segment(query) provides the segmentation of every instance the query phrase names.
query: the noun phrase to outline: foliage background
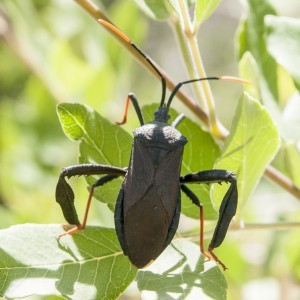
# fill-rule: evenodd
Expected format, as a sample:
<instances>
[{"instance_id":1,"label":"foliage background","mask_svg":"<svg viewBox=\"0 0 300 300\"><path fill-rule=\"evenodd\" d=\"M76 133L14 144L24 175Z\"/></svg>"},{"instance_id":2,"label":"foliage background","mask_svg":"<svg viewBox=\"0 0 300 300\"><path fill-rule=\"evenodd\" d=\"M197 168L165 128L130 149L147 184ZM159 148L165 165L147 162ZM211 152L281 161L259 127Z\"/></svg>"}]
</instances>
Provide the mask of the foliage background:
<instances>
[{"instance_id":1,"label":"foliage background","mask_svg":"<svg viewBox=\"0 0 300 300\"><path fill-rule=\"evenodd\" d=\"M10 20L9 43L0 40L0 122L1 127L0 228L6 228L14 224L27 223L65 223L62 214L54 199L55 185L61 168L78 162L78 146L65 138L57 117L55 104L67 101L88 104L110 120L119 120L122 115L125 98L129 91L134 91L142 104L157 102L160 97L160 85L123 49L72 1L14 1L1 2ZM225 274L229 284L228 299L299 299L300 266L298 250L300 241L299 229L275 230L276 226L268 228L257 226L257 230L241 230L230 233L221 250L223 260L230 263L230 270ZM160 65L169 73L174 81L183 81L186 75L172 31L166 23L152 21L143 14L132 1L103 1L111 19ZM229 74L238 75L238 68L235 50L235 33L244 10L242 5L235 0L224 0L213 15L203 24L198 39L207 72L211 75ZM263 179L244 209L244 221L257 224L299 220L299 203L290 195L273 184ZM213 84L213 90L217 104L217 110L221 121L229 128L241 91L240 85ZM94 200L89 223L113 227L113 215L105 206ZM299 17L299 2L290 0L283 2L272 0L272 4L279 15ZM78 199L87 199L86 183L76 178L73 184ZM292 93L293 87L290 79L286 79L284 87L281 91L280 102L282 106ZM139 124L132 109L125 127L129 132ZM194 117L182 104L177 101L173 104L176 109ZM84 212L85 201L77 201L78 212ZM195 223L182 219L181 228ZM133 295L130 288L126 295ZM1 35L4 27L0 24Z\"/></svg>"}]
</instances>

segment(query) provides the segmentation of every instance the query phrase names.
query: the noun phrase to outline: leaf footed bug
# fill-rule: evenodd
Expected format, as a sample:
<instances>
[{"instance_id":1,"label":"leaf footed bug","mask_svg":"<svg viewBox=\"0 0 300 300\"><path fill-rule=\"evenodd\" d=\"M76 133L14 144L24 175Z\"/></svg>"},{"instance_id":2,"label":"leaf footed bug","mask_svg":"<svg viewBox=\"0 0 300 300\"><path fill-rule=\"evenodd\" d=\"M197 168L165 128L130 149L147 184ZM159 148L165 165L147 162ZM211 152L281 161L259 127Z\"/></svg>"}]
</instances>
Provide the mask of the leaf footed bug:
<instances>
[{"instance_id":1,"label":"leaf footed bug","mask_svg":"<svg viewBox=\"0 0 300 300\"><path fill-rule=\"evenodd\" d=\"M168 111L172 101L181 86L192 82L206 80L229 80L246 82L238 78L225 76L194 79L178 83L171 93L167 102L165 104L166 92L166 81L154 64L127 36L113 25L103 20L98 21L118 35L138 52L161 78L162 88L162 99L152 122L145 124L139 104L134 94L130 93L127 98L123 121L117 124L125 124L129 103L132 102L141 126L133 131L134 136L130 160L128 168L122 168L98 164L83 164L67 167L62 170L56 188L56 200L60 205L66 220L75 226L59 236L73 233L85 228L89 209L94 189L121 176L125 177L117 198L114 216L116 232L123 251L135 267L142 268L148 265L157 258L170 243L178 227L181 208L181 191L187 195L200 210L200 251L209 259L213 258L225 271L226 267L213 252L214 248L220 246L224 239L231 220L236 212L238 196L236 177L235 173L225 170L215 170L201 171L183 176L180 175L183 152L187 140L176 128L182 118L178 118L169 126L168 121L169 117ZM220 183L222 182L230 183L219 210L219 218L212 239L206 252L203 245L204 233L204 221L203 208L198 198L186 184L193 183ZM74 204L74 194L66 179L76 175L96 175L106 174L91 186L83 222L79 222Z\"/></svg>"}]
</instances>

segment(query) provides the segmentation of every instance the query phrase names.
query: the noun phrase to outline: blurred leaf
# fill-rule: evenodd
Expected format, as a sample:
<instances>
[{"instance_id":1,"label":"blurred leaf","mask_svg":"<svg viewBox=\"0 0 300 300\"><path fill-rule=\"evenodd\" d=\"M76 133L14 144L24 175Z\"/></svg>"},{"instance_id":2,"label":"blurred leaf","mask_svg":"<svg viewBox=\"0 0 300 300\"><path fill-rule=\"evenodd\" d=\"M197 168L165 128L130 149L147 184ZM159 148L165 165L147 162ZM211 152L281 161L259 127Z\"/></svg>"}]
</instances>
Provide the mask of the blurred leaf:
<instances>
[{"instance_id":1,"label":"blurred leaf","mask_svg":"<svg viewBox=\"0 0 300 300\"><path fill-rule=\"evenodd\" d=\"M195 14L194 21L194 25L197 25L204 22L214 11L217 7L221 1L222 0L198 0L196 1Z\"/></svg>"},{"instance_id":2,"label":"blurred leaf","mask_svg":"<svg viewBox=\"0 0 300 300\"><path fill-rule=\"evenodd\" d=\"M240 76L243 78L248 80L251 84L247 85L244 85L244 88L245 92L249 93L252 97L256 99L260 99L259 86L259 73L256 61L251 52L245 52L241 59L239 63L239 68Z\"/></svg>"},{"instance_id":3,"label":"blurred leaf","mask_svg":"<svg viewBox=\"0 0 300 300\"><path fill-rule=\"evenodd\" d=\"M219 157L220 153L219 147L209 133L205 131L198 125L186 117L185 117L177 128L184 136L188 138L188 143L185 145L183 158L181 174L184 175L202 170L212 169L215 161ZM205 208L205 215L206 219L216 219L217 215L212 205L209 192L210 188L207 184L191 184L189 186L198 197ZM189 198L182 192L182 213L190 217L197 219L199 218L199 208L193 204ZM157 108L157 104L143 106L143 113L146 122L152 121L154 117L154 112ZM169 113L171 117L170 123L179 115L174 109L170 109Z\"/></svg>"},{"instance_id":4,"label":"blurred leaf","mask_svg":"<svg viewBox=\"0 0 300 300\"><path fill-rule=\"evenodd\" d=\"M285 172L287 175L299 189L300 187L300 171L299 173L300 167L300 152L295 143L288 143L284 145L283 145L282 149L283 153L284 164L285 168Z\"/></svg>"},{"instance_id":5,"label":"blurred leaf","mask_svg":"<svg viewBox=\"0 0 300 300\"><path fill-rule=\"evenodd\" d=\"M64 86L68 90L76 94L79 92L78 88L82 88L86 86L89 82L96 74L97 70L87 65L85 61L81 59L76 55L68 42L64 40L60 41L57 41L51 52L50 60L50 64L53 69L59 80ZM76 74L76 76L73 75Z\"/></svg>"},{"instance_id":6,"label":"blurred leaf","mask_svg":"<svg viewBox=\"0 0 300 300\"><path fill-rule=\"evenodd\" d=\"M273 56L279 64L286 68L293 78L298 90L300 90L300 55L299 57L300 49L300 21L296 19L285 17L266 16L265 21L267 32L267 46L269 51Z\"/></svg>"},{"instance_id":7,"label":"blurred leaf","mask_svg":"<svg viewBox=\"0 0 300 300\"><path fill-rule=\"evenodd\" d=\"M160 256L151 266L143 270L139 270L137 277L138 287L142 294L142 298L149 299L191 299L214 299L218 300L227 299L227 282L221 270L217 267L213 261L207 261L201 254L199 250L199 246L185 240L175 240Z\"/></svg>"},{"instance_id":8,"label":"blurred leaf","mask_svg":"<svg viewBox=\"0 0 300 300\"><path fill-rule=\"evenodd\" d=\"M132 139L128 133L119 126L111 124L109 121L102 117L94 110L86 106L78 104L69 104L65 103L58 106L58 112L63 129L66 135L73 140L80 141L80 163L96 163L120 167L124 167L128 166L130 155ZM99 200L107 204L110 209L114 212L115 202L121 185L122 179L117 179L106 185L105 188L95 190L94 196ZM87 176L87 180L89 184L95 183L96 179L94 176Z\"/></svg>"},{"instance_id":9,"label":"blurred leaf","mask_svg":"<svg viewBox=\"0 0 300 300\"><path fill-rule=\"evenodd\" d=\"M294 278L293 278L298 284L300 281L300 257L299 250L298 246L300 242L300 231L298 230L292 230L288 236L288 238L285 243L285 247L287 251L286 259L287 259L290 269L291 272Z\"/></svg>"},{"instance_id":10,"label":"blurred leaf","mask_svg":"<svg viewBox=\"0 0 300 300\"><path fill-rule=\"evenodd\" d=\"M288 140L298 141L300 138L300 133L299 129L300 123L300 113L299 115L300 107L300 95L299 93L295 93L288 101L284 109L282 114L284 122L285 122L285 128L284 137Z\"/></svg>"},{"instance_id":11,"label":"blurred leaf","mask_svg":"<svg viewBox=\"0 0 300 300\"><path fill-rule=\"evenodd\" d=\"M114 299L123 292L135 277L136 270L122 253L114 230L102 228L88 228L72 236L66 236L58 240L57 236L63 231L60 225L28 225L14 226L0 232L1 246L0 253L0 276L1 280L0 295L10 299L14 299L31 295L62 295L68 299Z\"/></svg>"},{"instance_id":12,"label":"blurred leaf","mask_svg":"<svg viewBox=\"0 0 300 300\"><path fill-rule=\"evenodd\" d=\"M266 30L264 22L264 18L266 14L275 15L275 12L271 5L267 1L253 0L247 1L248 7L248 13L246 18L241 21L237 44L239 58L241 59L244 53L248 51L251 52L257 63L259 73L262 101L267 105L273 105L269 103L276 102L278 98L277 91L277 69L276 62L268 52L266 47L265 34Z\"/></svg>"},{"instance_id":13,"label":"blurred leaf","mask_svg":"<svg viewBox=\"0 0 300 300\"><path fill-rule=\"evenodd\" d=\"M135 1L142 11L144 11L145 14L152 18L157 20L161 20L169 18L169 13L164 3L164 1L158 0L135 0Z\"/></svg>"},{"instance_id":14,"label":"blurred leaf","mask_svg":"<svg viewBox=\"0 0 300 300\"><path fill-rule=\"evenodd\" d=\"M245 93L240 102L233 121L231 129L220 158L215 165L215 169L224 169L234 171L237 175L238 180L239 202L239 210L243 207L259 181L264 171L266 166L274 157L280 144L280 137L277 129L270 117L268 111L257 101ZM214 186L213 193L213 198L219 205L223 196L228 188L226 184Z\"/></svg>"},{"instance_id":15,"label":"blurred leaf","mask_svg":"<svg viewBox=\"0 0 300 300\"><path fill-rule=\"evenodd\" d=\"M216 252L220 253L219 257L225 264L228 269L228 273L226 269L225 275L228 282L235 282L238 286L243 285L243 283L248 281L251 276L248 271L250 266L245 260L243 256L243 251L240 246L243 239L247 239L247 234L243 234L237 233L233 231L229 231L226 236L224 241L220 247ZM234 292L229 286L228 293ZM251 233L248 233L249 237L251 237ZM249 238L248 242L250 242L252 238ZM228 299L231 299L229 295L228 294Z\"/></svg>"}]
</instances>

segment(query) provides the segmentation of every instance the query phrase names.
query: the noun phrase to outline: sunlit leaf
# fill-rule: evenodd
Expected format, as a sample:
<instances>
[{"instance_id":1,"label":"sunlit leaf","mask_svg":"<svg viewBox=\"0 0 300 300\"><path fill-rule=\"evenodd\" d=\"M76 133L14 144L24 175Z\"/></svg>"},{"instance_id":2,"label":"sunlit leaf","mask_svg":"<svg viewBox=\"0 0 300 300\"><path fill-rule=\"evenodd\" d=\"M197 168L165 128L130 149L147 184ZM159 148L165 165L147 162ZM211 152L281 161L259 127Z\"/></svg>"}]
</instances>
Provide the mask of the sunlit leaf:
<instances>
[{"instance_id":1,"label":"sunlit leaf","mask_svg":"<svg viewBox=\"0 0 300 300\"><path fill-rule=\"evenodd\" d=\"M65 236L58 240L57 236L63 232L62 227L57 225L19 225L0 231L1 244L0 249L0 296L4 296L9 299L14 299L31 295L62 295L68 299L114 299L121 294L135 277L136 269L122 253L114 230L102 228L89 228L72 236Z\"/></svg>"},{"instance_id":2,"label":"sunlit leaf","mask_svg":"<svg viewBox=\"0 0 300 300\"><path fill-rule=\"evenodd\" d=\"M256 99L260 99L259 86L259 73L256 61L251 52L245 52L240 61L239 66L240 76L243 78L248 80L251 84L247 85L244 86L245 91L252 96L252 97Z\"/></svg>"},{"instance_id":3,"label":"sunlit leaf","mask_svg":"<svg viewBox=\"0 0 300 300\"><path fill-rule=\"evenodd\" d=\"M268 111L277 127L280 133L281 137L288 141L289 140L298 140L300 136L300 132L298 129L300 125L300 114L298 113L300 108L299 100L300 98L299 93L294 93L286 102L283 112L279 105L279 104L273 101L266 104ZM247 91L253 98L261 100L263 95L262 88L260 84L260 77L258 69L258 66L256 61L250 52L246 52L243 56L239 64L240 73L242 77L250 81L252 83L245 87L245 91Z\"/></svg>"},{"instance_id":4,"label":"sunlit leaf","mask_svg":"<svg viewBox=\"0 0 300 300\"><path fill-rule=\"evenodd\" d=\"M215 169L224 169L234 171L237 175L238 181L239 203L239 209L243 206L255 188L263 173L267 164L274 158L280 144L279 134L277 129L269 115L268 111L257 101L246 94L241 99L232 124L232 128L223 150L220 158L215 165ZM213 198L219 204L228 187L225 183L221 186L216 184L213 190Z\"/></svg>"},{"instance_id":5,"label":"sunlit leaf","mask_svg":"<svg viewBox=\"0 0 300 300\"><path fill-rule=\"evenodd\" d=\"M199 246L184 240L175 240L152 265L144 270L139 270L137 277L138 287L145 299L214 299L219 300L226 299L227 289L227 282L221 270L215 263L204 258L199 251Z\"/></svg>"}]
</instances>

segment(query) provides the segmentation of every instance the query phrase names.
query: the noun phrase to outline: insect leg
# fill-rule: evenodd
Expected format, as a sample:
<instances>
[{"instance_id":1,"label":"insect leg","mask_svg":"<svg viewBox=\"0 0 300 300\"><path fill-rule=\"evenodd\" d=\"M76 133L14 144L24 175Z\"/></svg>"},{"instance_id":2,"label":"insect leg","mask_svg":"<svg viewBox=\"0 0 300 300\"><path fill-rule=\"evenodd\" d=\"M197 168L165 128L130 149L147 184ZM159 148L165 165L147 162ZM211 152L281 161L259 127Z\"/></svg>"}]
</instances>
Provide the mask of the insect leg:
<instances>
[{"instance_id":1,"label":"insect leg","mask_svg":"<svg viewBox=\"0 0 300 300\"><path fill-rule=\"evenodd\" d=\"M219 211L219 218L210 244L208 250L211 255L216 261L220 263L225 271L226 267L217 257L213 252L214 248L220 246L224 239L229 226L231 220L236 212L238 196L238 193L235 173L225 170L208 170L186 175L181 177L180 180L181 183L216 183L229 182L230 186L223 199Z\"/></svg>"},{"instance_id":2,"label":"insect leg","mask_svg":"<svg viewBox=\"0 0 300 300\"><path fill-rule=\"evenodd\" d=\"M85 226L87 215L94 188L100 184L103 184L119 176L125 176L127 170L121 168L104 165L96 164L81 164L64 168L61 173L56 187L56 200L60 205L65 218L69 224L73 224L77 225L65 234L71 233L71 234L82 228L82 226L79 221L74 203L74 194L72 189L65 179L66 177L69 178L73 176L79 176L84 175L86 176L91 175L110 174L104 177L99 180L92 186L88 201L85 215L85 219L83 225Z\"/></svg>"},{"instance_id":3,"label":"insect leg","mask_svg":"<svg viewBox=\"0 0 300 300\"><path fill-rule=\"evenodd\" d=\"M211 259L211 257L204 249L204 209L198 198L186 185L182 184L180 185L181 189L194 204L200 208L200 250L203 255L209 259Z\"/></svg>"},{"instance_id":4,"label":"insect leg","mask_svg":"<svg viewBox=\"0 0 300 300\"><path fill-rule=\"evenodd\" d=\"M103 185L106 183L111 181L119 177L121 175L114 175L110 174L101 178L94 183L91 187L89 195L87 202L84 218L82 223L80 227L80 229L84 229L86 226L88 214L92 198L93 194L95 188Z\"/></svg>"},{"instance_id":5,"label":"insect leg","mask_svg":"<svg viewBox=\"0 0 300 300\"><path fill-rule=\"evenodd\" d=\"M139 120L142 127L143 124L144 126L144 122L141 110L137 99L133 93L130 93L127 98L125 108L123 119L121 122L116 122L117 125L122 125L126 123L127 116L129 105L130 99L133 104Z\"/></svg>"},{"instance_id":6,"label":"insect leg","mask_svg":"<svg viewBox=\"0 0 300 300\"><path fill-rule=\"evenodd\" d=\"M166 80L158 68L152 60L135 45L123 32L112 24L104 20L100 19L99 18L98 22L106 27L111 30L120 37L126 42L133 47L138 54L142 56L145 60L151 67L156 74L160 77L162 85L162 96L161 100L160 107L163 107L165 101L166 89Z\"/></svg>"}]
</instances>

